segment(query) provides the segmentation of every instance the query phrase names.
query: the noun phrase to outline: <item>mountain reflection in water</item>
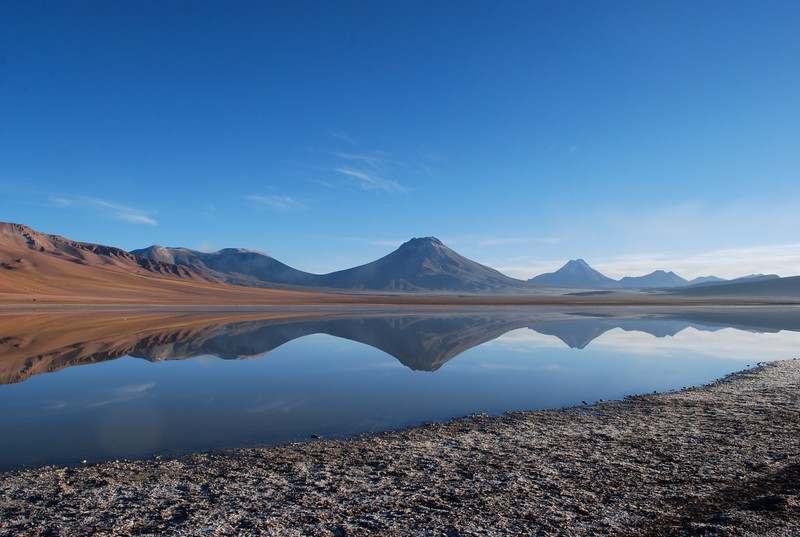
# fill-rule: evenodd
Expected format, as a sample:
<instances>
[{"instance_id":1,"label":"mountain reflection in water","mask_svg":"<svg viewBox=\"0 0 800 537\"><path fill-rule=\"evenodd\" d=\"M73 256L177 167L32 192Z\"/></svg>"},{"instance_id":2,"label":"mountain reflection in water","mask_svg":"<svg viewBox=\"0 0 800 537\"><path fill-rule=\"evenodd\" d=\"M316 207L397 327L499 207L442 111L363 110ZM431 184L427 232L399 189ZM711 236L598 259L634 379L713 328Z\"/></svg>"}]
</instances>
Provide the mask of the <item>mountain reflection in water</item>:
<instances>
[{"instance_id":1,"label":"mountain reflection in water","mask_svg":"<svg viewBox=\"0 0 800 537\"><path fill-rule=\"evenodd\" d=\"M34 465L145 457L157 454L286 442L312 435L336 436L383 430L479 412L495 413L567 406L705 383L762 360L792 358L800 344L800 313L792 308L712 308L691 310L618 308L583 310L484 307L468 309L325 311L191 313L162 311L129 313L112 310L90 314L0 315L0 469Z\"/></svg>"},{"instance_id":2,"label":"mountain reflection in water","mask_svg":"<svg viewBox=\"0 0 800 537\"><path fill-rule=\"evenodd\" d=\"M69 366L108 361L127 355L152 361L183 359L209 355L225 359L242 359L263 355L290 341L314 334L325 334L362 343L381 350L412 370L435 371L460 354L513 330L524 328L559 339L571 348L583 349L602 334L614 329L647 333L658 338L673 336L690 327L704 332L730 328L757 333L800 330L800 315L795 308L729 308L644 312L621 309L600 312L590 312L537 309L484 309L414 313L400 312L377 314L334 313L246 320L218 319L184 314L178 326L162 328L137 324L137 313L125 316L125 324L132 327L130 331L108 322L117 329L103 334L104 318L71 316L68 320L56 314L39 316L39 325L28 317L0 317L0 384L18 382L36 374L56 371ZM15 326L17 331L39 331L36 338L15 333ZM47 346L51 339L65 344Z\"/></svg>"}]
</instances>

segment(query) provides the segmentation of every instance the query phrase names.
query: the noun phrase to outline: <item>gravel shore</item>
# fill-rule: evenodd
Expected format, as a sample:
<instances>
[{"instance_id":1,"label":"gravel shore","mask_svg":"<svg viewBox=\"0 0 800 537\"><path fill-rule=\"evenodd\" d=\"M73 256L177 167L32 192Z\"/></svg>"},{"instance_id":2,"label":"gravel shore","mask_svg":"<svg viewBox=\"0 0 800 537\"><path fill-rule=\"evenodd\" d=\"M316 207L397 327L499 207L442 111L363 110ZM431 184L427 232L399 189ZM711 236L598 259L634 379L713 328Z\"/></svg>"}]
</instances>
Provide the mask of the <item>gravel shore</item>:
<instances>
[{"instance_id":1,"label":"gravel shore","mask_svg":"<svg viewBox=\"0 0 800 537\"><path fill-rule=\"evenodd\" d=\"M48 467L0 474L0 535L361 535L365 534L438 535L800 535L800 359L766 364L728 377L708 386L667 394L635 396L619 401L559 410L514 413L499 417L475 416L403 430L345 440L318 440L271 448L245 449L77 467Z\"/></svg>"}]
</instances>

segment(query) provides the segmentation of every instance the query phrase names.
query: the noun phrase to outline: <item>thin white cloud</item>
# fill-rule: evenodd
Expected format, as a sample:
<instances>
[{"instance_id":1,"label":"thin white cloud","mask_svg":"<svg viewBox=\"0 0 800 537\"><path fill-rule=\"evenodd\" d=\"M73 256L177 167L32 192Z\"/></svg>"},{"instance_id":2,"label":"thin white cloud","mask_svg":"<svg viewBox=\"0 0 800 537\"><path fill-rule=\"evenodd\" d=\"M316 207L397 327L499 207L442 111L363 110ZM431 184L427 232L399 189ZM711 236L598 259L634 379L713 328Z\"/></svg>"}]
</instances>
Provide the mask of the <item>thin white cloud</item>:
<instances>
[{"instance_id":1,"label":"thin white cloud","mask_svg":"<svg viewBox=\"0 0 800 537\"><path fill-rule=\"evenodd\" d=\"M148 391L155 387L155 382L151 382L147 383L134 385L121 386L116 388L117 393L122 394L136 394Z\"/></svg>"},{"instance_id":2,"label":"thin white cloud","mask_svg":"<svg viewBox=\"0 0 800 537\"><path fill-rule=\"evenodd\" d=\"M157 225L157 221L141 210L121 205L108 202L100 199L77 197L73 198L54 196L50 198L50 202L57 207L81 209L92 211L104 218L138 224Z\"/></svg>"},{"instance_id":3,"label":"thin white cloud","mask_svg":"<svg viewBox=\"0 0 800 537\"><path fill-rule=\"evenodd\" d=\"M338 150L324 151L329 157L333 157L335 161L330 169L340 176L344 176L350 184L367 191L381 191L393 193L401 193L409 191L407 187L390 178L408 168L402 162L398 162L389 155L381 151L371 150L365 148L353 138L341 132L330 132L331 136L347 143L351 146L348 150Z\"/></svg>"},{"instance_id":4,"label":"thin white cloud","mask_svg":"<svg viewBox=\"0 0 800 537\"><path fill-rule=\"evenodd\" d=\"M571 226L571 234L575 243L588 242L614 247L617 252L667 251L686 253L708 251L726 248L737 248L768 243L783 244L796 242L796 229L800 228L800 202L790 199L774 203L766 203L753 200L738 200L717 204L689 200L681 203L654 207L608 207L582 214L569 215L570 221L563 223Z\"/></svg>"},{"instance_id":5,"label":"thin white cloud","mask_svg":"<svg viewBox=\"0 0 800 537\"><path fill-rule=\"evenodd\" d=\"M157 225L157 221L147 216L142 214L126 213L120 213L116 215L117 219L128 222L132 223L152 225Z\"/></svg>"},{"instance_id":6,"label":"thin white cloud","mask_svg":"<svg viewBox=\"0 0 800 537\"><path fill-rule=\"evenodd\" d=\"M329 135L332 137L345 142L353 146L360 146L359 142L350 136L345 133L338 131L329 131Z\"/></svg>"},{"instance_id":7,"label":"thin white cloud","mask_svg":"<svg viewBox=\"0 0 800 537\"><path fill-rule=\"evenodd\" d=\"M374 155L337 152L331 152L330 155L346 160L359 163L366 164L375 169L379 169L385 165L385 159L382 157Z\"/></svg>"},{"instance_id":8,"label":"thin white cloud","mask_svg":"<svg viewBox=\"0 0 800 537\"><path fill-rule=\"evenodd\" d=\"M51 197L50 200L53 203L59 206L66 207L71 206L72 204L71 200L65 198L55 197Z\"/></svg>"},{"instance_id":9,"label":"thin white cloud","mask_svg":"<svg viewBox=\"0 0 800 537\"><path fill-rule=\"evenodd\" d=\"M195 249L201 252L207 253L211 253L219 250L220 249L217 244L211 241L204 241L200 243Z\"/></svg>"},{"instance_id":10,"label":"thin white cloud","mask_svg":"<svg viewBox=\"0 0 800 537\"><path fill-rule=\"evenodd\" d=\"M389 192L407 192L408 188L390 179L387 179L373 172L369 172L352 167L336 167L335 171L345 176L353 184L365 190L379 190Z\"/></svg>"},{"instance_id":11,"label":"thin white cloud","mask_svg":"<svg viewBox=\"0 0 800 537\"><path fill-rule=\"evenodd\" d=\"M306 209L306 206L302 203L289 196L277 195L249 195L244 199L253 202L262 207L268 208L280 211L286 211L300 209Z\"/></svg>"},{"instance_id":12,"label":"thin white cloud","mask_svg":"<svg viewBox=\"0 0 800 537\"><path fill-rule=\"evenodd\" d=\"M605 274L615 278L627 275L641 275L660 269L673 271L686 278L711 275L727 278L731 278L760 273L772 273L784 276L792 276L800 274L800 243L790 243L714 250L687 255L675 253L647 253L627 255L599 261L593 266Z\"/></svg>"}]
</instances>

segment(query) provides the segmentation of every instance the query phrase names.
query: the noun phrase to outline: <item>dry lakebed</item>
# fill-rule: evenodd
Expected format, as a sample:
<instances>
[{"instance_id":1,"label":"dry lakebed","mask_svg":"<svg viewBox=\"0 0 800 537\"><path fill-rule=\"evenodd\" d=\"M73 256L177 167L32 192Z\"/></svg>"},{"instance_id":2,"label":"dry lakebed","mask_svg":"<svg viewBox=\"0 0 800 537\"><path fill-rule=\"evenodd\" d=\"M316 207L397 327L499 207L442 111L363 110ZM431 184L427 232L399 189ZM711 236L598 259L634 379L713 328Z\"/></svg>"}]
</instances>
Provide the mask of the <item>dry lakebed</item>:
<instances>
[{"instance_id":1,"label":"dry lakebed","mask_svg":"<svg viewBox=\"0 0 800 537\"><path fill-rule=\"evenodd\" d=\"M768 363L729 376L710 385L672 393L631 396L623 400L564 409L513 413L500 416L478 415L401 430L346 439L318 439L275 447L228 450L136 461L122 461L72 467L46 467L0 473L0 535L318 535L800 535L800 359Z\"/></svg>"}]
</instances>

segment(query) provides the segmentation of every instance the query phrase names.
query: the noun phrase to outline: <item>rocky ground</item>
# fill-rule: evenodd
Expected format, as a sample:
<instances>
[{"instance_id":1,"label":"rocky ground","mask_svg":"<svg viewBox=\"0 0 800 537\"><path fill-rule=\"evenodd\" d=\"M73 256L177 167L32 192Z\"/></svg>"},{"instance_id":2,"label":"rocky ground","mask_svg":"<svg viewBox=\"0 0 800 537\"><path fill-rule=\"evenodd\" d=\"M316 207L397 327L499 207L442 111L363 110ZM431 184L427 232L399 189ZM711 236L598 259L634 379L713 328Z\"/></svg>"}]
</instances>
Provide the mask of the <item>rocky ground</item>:
<instances>
[{"instance_id":1,"label":"rocky ground","mask_svg":"<svg viewBox=\"0 0 800 537\"><path fill-rule=\"evenodd\" d=\"M373 533L407 535L800 535L800 360L770 363L729 377L709 386L670 394L635 396L625 400L562 410L516 413L500 417L474 416L444 423L346 440L321 440L272 448L236 450L130 462L115 462L75 468L51 467L0 474L0 535L360 535Z\"/></svg>"}]
</instances>

